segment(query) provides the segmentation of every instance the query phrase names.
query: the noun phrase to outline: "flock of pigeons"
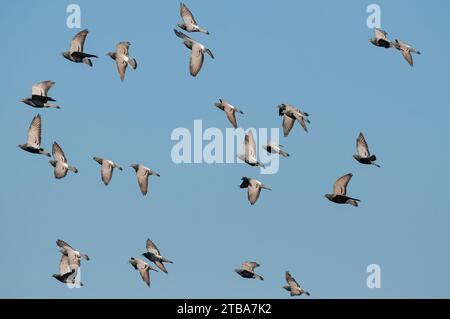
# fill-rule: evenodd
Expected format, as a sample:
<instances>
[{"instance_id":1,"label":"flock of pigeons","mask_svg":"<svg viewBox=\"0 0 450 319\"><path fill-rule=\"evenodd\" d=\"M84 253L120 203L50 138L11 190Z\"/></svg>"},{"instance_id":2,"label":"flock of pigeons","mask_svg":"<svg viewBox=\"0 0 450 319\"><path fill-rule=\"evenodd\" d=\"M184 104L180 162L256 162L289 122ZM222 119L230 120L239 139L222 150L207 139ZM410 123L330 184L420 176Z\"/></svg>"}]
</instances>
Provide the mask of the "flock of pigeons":
<instances>
[{"instance_id":1,"label":"flock of pigeons","mask_svg":"<svg viewBox=\"0 0 450 319\"><path fill-rule=\"evenodd\" d=\"M58 142L54 142L52 148L52 155L41 147L41 132L42 120L39 113L32 119L28 132L27 142L18 146L25 151L54 158L48 162L54 167L54 175L56 179L64 178L70 170L76 174L79 170L68 163L67 158ZM60 249L62 255L59 266L59 273L52 276L63 283L83 284L75 281L81 264L81 259L89 260L88 256L74 249L63 240L57 240L56 244ZM279 104L277 114L283 118L282 124L284 136L288 136L296 121L300 124L304 131L308 133L309 115L290 104ZM182 39L185 46L191 50L189 67L191 75L195 77L202 68L205 53L214 58L212 52L202 44L192 39L178 30L174 30L175 34ZM51 81L43 81L32 86L32 96L20 101L34 108L60 108L48 94L49 90L56 84ZM92 60L96 55L84 53L84 44L89 30L79 31L71 41L70 50L62 53L65 58L75 63L83 63L93 67ZM120 79L124 81L126 69L128 65L133 69L137 69L137 60L129 56L130 42L124 41L117 44L116 51L107 53L116 63ZM368 40L376 46L387 48L393 47L400 51L411 66L414 64L410 53L421 53L408 45L398 40L392 42L388 40L386 32L376 28L375 37ZM334 184L332 193L324 196L332 202L340 204L347 204L357 207L360 200L347 196L347 186L353 175L349 173L339 178ZM258 160L256 145L251 131L245 134L244 145L244 154L239 154L238 158L251 166L264 167ZM375 163L377 157L371 154L364 136L361 132L356 141L356 154L352 156L361 164L380 166ZM248 177L242 177L239 188L247 188L249 202L253 206L258 199L262 189L271 190L259 180ZM201 32L208 35L208 31L198 25L187 5L180 3L180 15L184 21L177 26L188 32ZM141 255L154 263L163 273L168 273L164 263L173 263L162 256L156 245L149 238L146 243L147 251ZM161 176L156 172L141 164L130 164L136 173L139 187L144 196L148 191L148 177L152 175ZM109 159L94 157L95 161L101 165L101 179L106 186L110 183L114 169L123 170L120 166ZM238 128L236 113L244 114L243 112L221 98L214 106L224 111L233 128ZM157 271L146 262L140 259L132 257L129 262L140 274L144 282L150 287L150 270ZM254 269L260 266L256 261L245 261L235 272L242 277L263 280L263 277L255 273ZM282 288L290 292L291 297L309 293L301 287L287 270L284 276L288 284ZM282 145L269 142L261 147L269 152L285 157L291 156L284 150Z\"/></svg>"}]
</instances>

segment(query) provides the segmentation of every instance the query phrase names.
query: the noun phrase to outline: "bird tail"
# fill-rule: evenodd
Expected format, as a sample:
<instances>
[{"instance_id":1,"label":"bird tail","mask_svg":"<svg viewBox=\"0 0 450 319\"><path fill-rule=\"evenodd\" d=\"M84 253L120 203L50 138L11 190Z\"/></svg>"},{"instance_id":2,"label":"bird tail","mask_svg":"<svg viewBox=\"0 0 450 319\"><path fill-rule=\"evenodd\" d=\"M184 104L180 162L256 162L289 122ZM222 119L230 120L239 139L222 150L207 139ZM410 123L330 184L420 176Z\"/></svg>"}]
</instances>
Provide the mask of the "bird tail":
<instances>
[{"instance_id":1,"label":"bird tail","mask_svg":"<svg viewBox=\"0 0 450 319\"><path fill-rule=\"evenodd\" d=\"M49 103L45 103L44 106L48 108L53 108L60 109L60 106L55 104Z\"/></svg>"},{"instance_id":2,"label":"bird tail","mask_svg":"<svg viewBox=\"0 0 450 319\"><path fill-rule=\"evenodd\" d=\"M289 157L290 155L290 154L282 150L280 150L280 155L284 156L285 157Z\"/></svg>"},{"instance_id":3,"label":"bird tail","mask_svg":"<svg viewBox=\"0 0 450 319\"><path fill-rule=\"evenodd\" d=\"M128 63L133 69L136 69L137 67L137 61L133 58L129 58Z\"/></svg>"},{"instance_id":4,"label":"bird tail","mask_svg":"<svg viewBox=\"0 0 450 319\"><path fill-rule=\"evenodd\" d=\"M357 199L349 198L347 201L347 203L355 207L358 207L358 202L361 200Z\"/></svg>"},{"instance_id":5,"label":"bird tail","mask_svg":"<svg viewBox=\"0 0 450 319\"><path fill-rule=\"evenodd\" d=\"M88 58L90 57L85 57L84 59L83 57L83 61L82 59L83 63L84 63L90 66L91 67L93 66L92 61Z\"/></svg>"},{"instance_id":6,"label":"bird tail","mask_svg":"<svg viewBox=\"0 0 450 319\"><path fill-rule=\"evenodd\" d=\"M235 112L237 112L241 114L243 114L245 113L241 110L235 108Z\"/></svg>"},{"instance_id":7,"label":"bird tail","mask_svg":"<svg viewBox=\"0 0 450 319\"><path fill-rule=\"evenodd\" d=\"M310 296L310 293L307 291L303 292L308 296Z\"/></svg>"},{"instance_id":8,"label":"bird tail","mask_svg":"<svg viewBox=\"0 0 450 319\"><path fill-rule=\"evenodd\" d=\"M165 258L163 258L162 261L164 262L173 264L173 261L171 261Z\"/></svg>"},{"instance_id":9,"label":"bird tail","mask_svg":"<svg viewBox=\"0 0 450 319\"><path fill-rule=\"evenodd\" d=\"M69 164L68 169L75 173L78 173L78 169L76 167L72 166L71 167Z\"/></svg>"},{"instance_id":10,"label":"bird tail","mask_svg":"<svg viewBox=\"0 0 450 319\"><path fill-rule=\"evenodd\" d=\"M255 279L257 279L263 281L264 279L262 276L255 274Z\"/></svg>"}]
</instances>

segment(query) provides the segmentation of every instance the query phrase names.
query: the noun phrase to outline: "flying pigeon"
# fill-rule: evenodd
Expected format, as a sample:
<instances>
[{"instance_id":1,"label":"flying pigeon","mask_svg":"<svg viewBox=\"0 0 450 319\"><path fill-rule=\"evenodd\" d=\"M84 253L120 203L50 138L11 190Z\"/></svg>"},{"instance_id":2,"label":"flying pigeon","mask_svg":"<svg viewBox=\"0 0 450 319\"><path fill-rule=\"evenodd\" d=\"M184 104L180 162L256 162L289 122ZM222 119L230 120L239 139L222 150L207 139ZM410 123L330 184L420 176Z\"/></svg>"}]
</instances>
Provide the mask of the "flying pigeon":
<instances>
[{"instance_id":1,"label":"flying pigeon","mask_svg":"<svg viewBox=\"0 0 450 319\"><path fill-rule=\"evenodd\" d=\"M158 270L154 269L145 262L139 259L132 257L131 257L129 261L130 264L137 270L138 270L144 282L150 287L150 279L149 270L157 271Z\"/></svg>"},{"instance_id":2,"label":"flying pigeon","mask_svg":"<svg viewBox=\"0 0 450 319\"><path fill-rule=\"evenodd\" d=\"M92 62L90 58L98 58L98 56L90 54L84 53L84 44L89 31L86 28L75 35L71 41L70 50L62 53L65 58L73 62L78 63L84 63L92 67L93 66Z\"/></svg>"},{"instance_id":3,"label":"flying pigeon","mask_svg":"<svg viewBox=\"0 0 450 319\"><path fill-rule=\"evenodd\" d=\"M137 67L137 63L135 59L131 57L129 57L129 48L131 44L127 41L124 41L117 44L115 52L109 52L106 54L112 58L112 59L116 61L117 69L118 70L121 81L124 81L126 68L127 68L128 64L133 68L131 69L136 69Z\"/></svg>"},{"instance_id":4,"label":"flying pigeon","mask_svg":"<svg viewBox=\"0 0 450 319\"><path fill-rule=\"evenodd\" d=\"M143 195L146 195L148 191L148 177L151 175L156 175L158 178L161 175L146 167L140 164L132 164L130 165L136 172L137 178L140 189Z\"/></svg>"},{"instance_id":5,"label":"flying pigeon","mask_svg":"<svg viewBox=\"0 0 450 319\"><path fill-rule=\"evenodd\" d=\"M52 101L56 101L56 100L48 96L48 92L50 88L52 88L55 84L55 82L47 80L48 81L43 81L32 85L32 96L29 98L24 98L19 101L36 108L53 108L60 109L60 106L47 102Z\"/></svg>"},{"instance_id":6,"label":"flying pigeon","mask_svg":"<svg viewBox=\"0 0 450 319\"><path fill-rule=\"evenodd\" d=\"M27 143L18 145L18 147L28 152L36 154L41 154L50 157L51 155L41 147L41 117L38 113L33 119L29 127L28 134Z\"/></svg>"},{"instance_id":7,"label":"flying pigeon","mask_svg":"<svg viewBox=\"0 0 450 319\"><path fill-rule=\"evenodd\" d=\"M241 268L235 269L234 271L244 278L248 278L255 279L264 280L262 276L259 275L254 272L254 268L261 266L256 262L253 262L247 261L243 263L242 262Z\"/></svg>"},{"instance_id":8,"label":"flying pigeon","mask_svg":"<svg viewBox=\"0 0 450 319\"><path fill-rule=\"evenodd\" d=\"M308 129L305 123L310 123L309 117L309 113L303 112L291 105L285 104L281 104L277 106L279 110L279 116L283 116L283 127L284 135L286 138L293 127L296 119L307 133Z\"/></svg>"},{"instance_id":9,"label":"flying pigeon","mask_svg":"<svg viewBox=\"0 0 450 319\"><path fill-rule=\"evenodd\" d=\"M52 152L54 160L50 160L49 163L55 168L54 171L54 175L56 179L60 179L66 177L67 173L69 169L75 173L79 173L78 172L77 168L72 166L67 163L67 160L65 155L63 151L57 142L54 142L52 148Z\"/></svg>"},{"instance_id":10,"label":"flying pigeon","mask_svg":"<svg viewBox=\"0 0 450 319\"><path fill-rule=\"evenodd\" d=\"M290 155L282 149L284 146L280 144L276 144L269 141L268 144L263 145L262 147L269 153L273 153L278 154L284 157L289 157Z\"/></svg>"},{"instance_id":11,"label":"flying pigeon","mask_svg":"<svg viewBox=\"0 0 450 319\"><path fill-rule=\"evenodd\" d=\"M244 144L244 154L239 154L237 157L246 163L252 166L255 166L265 168L265 166L257 160L256 147L256 145L253 136L252 131L250 131L245 135Z\"/></svg>"},{"instance_id":12,"label":"flying pigeon","mask_svg":"<svg viewBox=\"0 0 450 319\"><path fill-rule=\"evenodd\" d=\"M155 244L149 239L148 238L146 244L147 252L143 253L142 255L151 261L162 271L167 274L168 272L165 267L163 263L174 263L162 256L159 250Z\"/></svg>"},{"instance_id":13,"label":"flying pigeon","mask_svg":"<svg viewBox=\"0 0 450 319\"><path fill-rule=\"evenodd\" d=\"M242 181L240 186L238 187L242 188L240 189L247 188L248 192L248 200L252 206L253 205L254 205L257 200L258 199L262 189L270 190L271 191L272 189L267 187L261 182L259 180L253 179L246 177L242 177Z\"/></svg>"},{"instance_id":14,"label":"flying pigeon","mask_svg":"<svg viewBox=\"0 0 450 319\"><path fill-rule=\"evenodd\" d=\"M105 185L108 185L111 180L113 173L113 169L116 168L122 171L122 168L115 163L109 160L98 157L93 157L93 159L101 165L101 176L102 180Z\"/></svg>"},{"instance_id":15,"label":"flying pigeon","mask_svg":"<svg viewBox=\"0 0 450 319\"><path fill-rule=\"evenodd\" d=\"M374 45L380 47L388 48L393 47L393 44L389 41L387 37L387 33L380 29L376 28L374 29L375 37L369 39L369 43L370 42Z\"/></svg>"},{"instance_id":16,"label":"flying pigeon","mask_svg":"<svg viewBox=\"0 0 450 319\"><path fill-rule=\"evenodd\" d=\"M241 114L245 114L240 110L236 108L232 105L225 101L221 99L219 99L219 103L215 103L215 106L225 112L226 115L229 121L235 129L236 128L238 127L235 114L237 112Z\"/></svg>"},{"instance_id":17,"label":"flying pigeon","mask_svg":"<svg viewBox=\"0 0 450 319\"><path fill-rule=\"evenodd\" d=\"M305 294L310 297L310 293L301 288L299 284L297 282L291 275L288 270L287 272L286 270L285 277L288 284L288 285L283 286L284 289L288 291L289 291L291 296L299 296L303 294Z\"/></svg>"},{"instance_id":18,"label":"flying pigeon","mask_svg":"<svg viewBox=\"0 0 450 319\"><path fill-rule=\"evenodd\" d=\"M413 48L407 44L396 39L395 40L393 44L395 48L401 52L404 58L409 64L411 66L413 66L413 59L411 53L415 53L419 55L421 54L421 52Z\"/></svg>"},{"instance_id":19,"label":"flying pigeon","mask_svg":"<svg viewBox=\"0 0 450 319\"><path fill-rule=\"evenodd\" d=\"M347 190L347 186L349 182L353 175L353 174L350 173L343 176L337 180L334 184L333 189L333 193L331 194L326 194L325 197L329 199L331 201L335 203L342 204L349 204L358 207L358 203L360 200L346 196Z\"/></svg>"},{"instance_id":20,"label":"flying pigeon","mask_svg":"<svg viewBox=\"0 0 450 319\"><path fill-rule=\"evenodd\" d=\"M190 74L195 77L199 72L203 64L204 58L204 53L206 53L213 59L215 59L211 51L202 44L192 39L183 33L174 29L175 34L180 38L183 39L183 42L186 47L191 50L190 63Z\"/></svg>"},{"instance_id":21,"label":"flying pigeon","mask_svg":"<svg viewBox=\"0 0 450 319\"><path fill-rule=\"evenodd\" d=\"M373 165L377 167L381 166L375 163L376 159L376 155L371 155L369 151L368 145L362 133L360 133L358 137L356 142L357 154L353 155L354 158L360 163L364 164Z\"/></svg>"},{"instance_id":22,"label":"flying pigeon","mask_svg":"<svg viewBox=\"0 0 450 319\"><path fill-rule=\"evenodd\" d=\"M188 32L201 32L206 34L209 35L208 31L198 26L198 25L193 15L186 5L184 3L180 3L180 14L183 20L183 23L179 23L178 26L179 27L184 30Z\"/></svg>"}]
</instances>

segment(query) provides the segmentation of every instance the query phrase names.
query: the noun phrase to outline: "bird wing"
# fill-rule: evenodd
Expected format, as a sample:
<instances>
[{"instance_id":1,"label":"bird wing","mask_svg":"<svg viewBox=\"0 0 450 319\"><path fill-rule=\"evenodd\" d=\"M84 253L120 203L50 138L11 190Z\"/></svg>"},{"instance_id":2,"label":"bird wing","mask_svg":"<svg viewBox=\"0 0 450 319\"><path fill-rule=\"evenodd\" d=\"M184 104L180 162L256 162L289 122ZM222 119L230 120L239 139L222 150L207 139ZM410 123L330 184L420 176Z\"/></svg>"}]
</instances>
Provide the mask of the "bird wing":
<instances>
[{"instance_id":1,"label":"bird wing","mask_svg":"<svg viewBox=\"0 0 450 319\"><path fill-rule=\"evenodd\" d=\"M70 269L71 270L78 270L80 266L80 257L72 250L68 250L68 261Z\"/></svg>"},{"instance_id":2,"label":"bird wing","mask_svg":"<svg viewBox=\"0 0 450 319\"><path fill-rule=\"evenodd\" d=\"M29 127L28 134L27 144L34 147L35 148L40 148L41 140L41 118L39 114L38 113L33 119Z\"/></svg>"},{"instance_id":3,"label":"bird wing","mask_svg":"<svg viewBox=\"0 0 450 319\"><path fill-rule=\"evenodd\" d=\"M117 67L117 68L121 81L123 81L125 77L125 74L128 63L124 60L122 56L118 55L117 55L116 59L115 59Z\"/></svg>"},{"instance_id":4,"label":"bird wing","mask_svg":"<svg viewBox=\"0 0 450 319\"><path fill-rule=\"evenodd\" d=\"M37 83L32 86L32 95L44 96L46 97L48 93L48 90L55 85L55 82L51 81L43 81L38 83Z\"/></svg>"},{"instance_id":5,"label":"bird wing","mask_svg":"<svg viewBox=\"0 0 450 319\"><path fill-rule=\"evenodd\" d=\"M57 142L54 142L52 148L52 153L54 158L58 161L60 161L66 163L67 161L67 160L63 151Z\"/></svg>"},{"instance_id":6,"label":"bird wing","mask_svg":"<svg viewBox=\"0 0 450 319\"><path fill-rule=\"evenodd\" d=\"M387 40L387 33L384 31L380 29L376 28L375 31L375 35L376 39L382 39Z\"/></svg>"},{"instance_id":7,"label":"bird wing","mask_svg":"<svg viewBox=\"0 0 450 319\"><path fill-rule=\"evenodd\" d=\"M193 43L190 59L190 72L192 76L196 76L199 72L203 64L204 58L204 54L202 48L198 43L194 42Z\"/></svg>"},{"instance_id":8,"label":"bird wing","mask_svg":"<svg viewBox=\"0 0 450 319\"><path fill-rule=\"evenodd\" d=\"M260 266L257 262L245 261L247 262L242 263L242 268L248 271L253 272L254 268L256 268Z\"/></svg>"},{"instance_id":9,"label":"bird wing","mask_svg":"<svg viewBox=\"0 0 450 319\"><path fill-rule=\"evenodd\" d=\"M155 255L160 255L160 251L159 250L152 240L148 239L147 238L146 245L147 251Z\"/></svg>"},{"instance_id":10,"label":"bird wing","mask_svg":"<svg viewBox=\"0 0 450 319\"><path fill-rule=\"evenodd\" d=\"M60 271L60 275L63 275L70 272L71 270L69 266L69 260L68 256L64 255L61 256L59 267Z\"/></svg>"},{"instance_id":11,"label":"bird wing","mask_svg":"<svg viewBox=\"0 0 450 319\"><path fill-rule=\"evenodd\" d=\"M237 122L234 110L228 107L228 108L225 109L225 112L228 119L234 128L237 128Z\"/></svg>"},{"instance_id":12,"label":"bird wing","mask_svg":"<svg viewBox=\"0 0 450 319\"><path fill-rule=\"evenodd\" d=\"M357 146L357 151L358 155L365 158L370 157L370 153L369 150L368 145L362 133L360 133L357 139L356 148Z\"/></svg>"},{"instance_id":13,"label":"bird wing","mask_svg":"<svg viewBox=\"0 0 450 319\"><path fill-rule=\"evenodd\" d=\"M88 34L88 30L86 28L75 35L71 41L70 52L83 52L84 48L84 45L86 38Z\"/></svg>"},{"instance_id":14,"label":"bird wing","mask_svg":"<svg viewBox=\"0 0 450 319\"><path fill-rule=\"evenodd\" d=\"M291 275L288 271L286 271L286 275L285 275L287 283L288 283L292 290L294 288L298 288L300 287L298 283L296 281Z\"/></svg>"},{"instance_id":15,"label":"bird wing","mask_svg":"<svg viewBox=\"0 0 450 319\"><path fill-rule=\"evenodd\" d=\"M128 56L129 46L131 45L130 42L126 41L121 41L123 42L119 42L116 47L116 53L119 55L123 55Z\"/></svg>"},{"instance_id":16,"label":"bird wing","mask_svg":"<svg viewBox=\"0 0 450 319\"><path fill-rule=\"evenodd\" d=\"M253 205L257 200L258 199L261 192L261 187L250 184L249 183L248 190L248 198L249 202Z\"/></svg>"},{"instance_id":17,"label":"bird wing","mask_svg":"<svg viewBox=\"0 0 450 319\"><path fill-rule=\"evenodd\" d=\"M256 158L256 146L255 141L253 137L252 131L249 131L245 136L244 144L244 148L245 154L247 158Z\"/></svg>"},{"instance_id":18,"label":"bird wing","mask_svg":"<svg viewBox=\"0 0 450 319\"><path fill-rule=\"evenodd\" d=\"M58 239L56 242L57 246L66 250L73 250L73 248L66 242L64 240Z\"/></svg>"},{"instance_id":19,"label":"bird wing","mask_svg":"<svg viewBox=\"0 0 450 319\"><path fill-rule=\"evenodd\" d=\"M409 49L402 49L401 51L404 58L409 64L409 65L413 66L413 59L411 53Z\"/></svg>"},{"instance_id":20,"label":"bird wing","mask_svg":"<svg viewBox=\"0 0 450 319\"><path fill-rule=\"evenodd\" d=\"M349 173L339 178L334 184L333 193L337 195L341 195L345 196L346 194L346 190L347 186L353 175L354 174Z\"/></svg>"},{"instance_id":21,"label":"bird wing","mask_svg":"<svg viewBox=\"0 0 450 319\"><path fill-rule=\"evenodd\" d=\"M137 175L138 183L140 188L143 195L146 195L148 191L148 175L146 171L142 170L138 170Z\"/></svg>"},{"instance_id":22,"label":"bird wing","mask_svg":"<svg viewBox=\"0 0 450 319\"><path fill-rule=\"evenodd\" d=\"M286 115L283 115L283 122L282 126L283 126L284 135L286 138L292 129L295 122L295 120L290 117Z\"/></svg>"},{"instance_id":23,"label":"bird wing","mask_svg":"<svg viewBox=\"0 0 450 319\"><path fill-rule=\"evenodd\" d=\"M174 30L175 34L180 38L186 41L191 42L196 42L193 40L188 36L182 32L175 29Z\"/></svg>"},{"instance_id":24,"label":"bird wing","mask_svg":"<svg viewBox=\"0 0 450 319\"><path fill-rule=\"evenodd\" d=\"M186 24L190 24L197 25L197 23L192 13L184 3L180 3L180 14L183 20Z\"/></svg>"},{"instance_id":25,"label":"bird wing","mask_svg":"<svg viewBox=\"0 0 450 319\"><path fill-rule=\"evenodd\" d=\"M112 178L113 168L107 159L102 161L101 174L102 180L107 186Z\"/></svg>"},{"instance_id":26,"label":"bird wing","mask_svg":"<svg viewBox=\"0 0 450 319\"><path fill-rule=\"evenodd\" d=\"M157 267L162 271L165 273L169 273L168 272L166 268L163 263L158 260L154 262Z\"/></svg>"},{"instance_id":27,"label":"bird wing","mask_svg":"<svg viewBox=\"0 0 450 319\"><path fill-rule=\"evenodd\" d=\"M149 265L148 267L148 264L144 262L139 260L136 266L144 282L150 287Z\"/></svg>"},{"instance_id":28,"label":"bird wing","mask_svg":"<svg viewBox=\"0 0 450 319\"><path fill-rule=\"evenodd\" d=\"M308 132L308 131L305 121L304 117L301 115L300 115L301 113L299 112L300 114L295 113L294 114L295 117L305 131Z\"/></svg>"}]
</instances>

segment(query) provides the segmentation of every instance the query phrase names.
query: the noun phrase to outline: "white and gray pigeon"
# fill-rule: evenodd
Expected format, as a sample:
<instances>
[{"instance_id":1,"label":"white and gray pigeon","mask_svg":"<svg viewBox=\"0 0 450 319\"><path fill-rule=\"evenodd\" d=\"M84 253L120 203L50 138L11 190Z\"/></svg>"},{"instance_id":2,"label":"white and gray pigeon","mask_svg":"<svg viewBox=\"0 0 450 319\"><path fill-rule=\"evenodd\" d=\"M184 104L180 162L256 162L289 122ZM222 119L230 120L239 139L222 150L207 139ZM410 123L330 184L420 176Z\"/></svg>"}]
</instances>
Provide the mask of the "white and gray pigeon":
<instances>
[{"instance_id":1,"label":"white and gray pigeon","mask_svg":"<svg viewBox=\"0 0 450 319\"><path fill-rule=\"evenodd\" d=\"M258 180L247 177L242 177L242 181L239 187L242 189L247 187L248 195L248 200L252 206L253 205L254 205L259 197L262 189L270 190L271 191L272 189L268 187Z\"/></svg>"},{"instance_id":2,"label":"white and gray pigeon","mask_svg":"<svg viewBox=\"0 0 450 319\"><path fill-rule=\"evenodd\" d=\"M413 64L414 66L412 55L411 53L414 53L420 55L421 53L420 51L415 49L409 45L397 39L395 39L393 43L393 46L402 53L402 54L404 58L412 68Z\"/></svg>"},{"instance_id":3,"label":"white and gray pigeon","mask_svg":"<svg viewBox=\"0 0 450 319\"><path fill-rule=\"evenodd\" d=\"M84 47L85 41L89 31L85 29L76 34L71 41L70 47L69 51L62 52L63 57L70 61L77 63L83 63L88 65L92 67L93 66L91 58L98 58L98 56L92 54L88 54L84 52Z\"/></svg>"},{"instance_id":4,"label":"white and gray pigeon","mask_svg":"<svg viewBox=\"0 0 450 319\"><path fill-rule=\"evenodd\" d=\"M238 127L236 118L235 114L236 112L241 114L245 114L240 110L235 107L229 103L221 99L219 99L219 103L215 103L215 106L225 112L226 115L229 121L235 129L236 128Z\"/></svg>"},{"instance_id":5,"label":"white and gray pigeon","mask_svg":"<svg viewBox=\"0 0 450 319\"><path fill-rule=\"evenodd\" d=\"M284 289L290 292L290 296L300 296L303 294L310 296L310 293L302 288L301 287L297 282L291 275L288 270L285 273L285 278L288 284L288 285L283 286Z\"/></svg>"},{"instance_id":6,"label":"white and gray pigeon","mask_svg":"<svg viewBox=\"0 0 450 319\"><path fill-rule=\"evenodd\" d=\"M148 190L148 177L151 175L155 175L160 178L160 174L145 166L140 164L131 164L130 166L135 170L139 186L141 191L144 196L147 194Z\"/></svg>"},{"instance_id":7,"label":"white and gray pigeon","mask_svg":"<svg viewBox=\"0 0 450 319\"><path fill-rule=\"evenodd\" d=\"M62 254L59 267L60 269L59 274L55 274L52 276L61 282L73 284L78 284L83 287L83 282L77 282L76 277L80 268L81 264L81 258L87 260L91 260L87 255L76 250L63 240L59 239L55 242L60 249L61 254Z\"/></svg>"},{"instance_id":8,"label":"white and gray pigeon","mask_svg":"<svg viewBox=\"0 0 450 319\"><path fill-rule=\"evenodd\" d=\"M192 13L184 3L180 3L180 14L183 21L182 23L177 24L180 28L188 32L201 32L206 34L209 35L209 32L205 29L199 26L194 17Z\"/></svg>"},{"instance_id":9,"label":"white and gray pigeon","mask_svg":"<svg viewBox=\"0 0 450 319\"><path fill-rule=\"evenodd\" d=\"M283 103L277 106L279 110L279 116L283 116L283 122L282 124L284 133L284 137L287 137L292 129L296 120L297 120L306 132L308 132L308 129L306 123L310 123L310 120L308 119L309 115L308 113L300 111L299 109L291 105Z\"/></svg>"},{"instance_id":10,"label":"white and gray pigeon","mask_svg":"<svg viewBox=\"0 0 450 319\"><path fill-rule=\"evenodd\" d=\"M151 261L162 271L167 274L168 272L164 264L165 263L170 263L172 264L173 262L167 259L161 255L160 251L154 243L149 239L147 239L146 246L147 252L143 253L142 255Z\"/></svg>"},{"instance_id":11,"label":"white and gray pigeon","mask_svg":"<svg viewBox=\"0 0 450 319\"><path fill-rule=\"evenodd\" d=\"M265 168L264 164L258 161L257 156L256 145L255 140L254 140L252 131L251 130L245 135L244 142L244 154L238 154L237 156L238 158L251 166L253 166Z\"/></svg>"},{"instance_id":12,"label":"white and gray pigeon","mask_svg":"<svg viewBox=\"0 0 450 319\"><path fill-rule=\"evenodd\" d=\"M268 143L262 146L268 153L278 154L284 157L288 157L291 155L282 149L284 146L280 144L272 143L270 140Z\"/></svg>"},{"instance_id":13,"label":"white and gray pigeon","mask_svg":"<svg viewBox=\"0 0 450 319\"><path fill-rule=\"evenodd\" d=\"M129 56L129 52L130 42L126 41L122 41L117 44L115 52L108 52L107 55L111 57L116 62L117 68L121 81L124 81L126 69L129 64L132 69L137 69L137 61L133 58Z\"/></svg>"},{"instance_id":14,"label":"white and gray pigeon","mask_svg":"<svg viewBox=\"0 0 450 319\"><path fill-rule=\"evenodd\" d=\"M191 50L190 61L189 65L190 73L194 78L198 74L202 67L204 60L204 54L207 53L214 60L214 56L211 51L202 44L192 39L188 36L178 30L174 29L175 34L182 39L184 44L187 48Z\"/></svg>"},{"instance_id":15,"label":"white and gray pigeon","mask_svg":"<svg viewBox=\"0 0 450 319\"><path fill-rule=\"evenodd\" d=\"M359 163L369 165L373 165L377 167L381 166L375 163L377 159L375 155L371 155L368 145L364 137L363 133L360 133L357 138L356 144L357 154L353 155L353 156Z\"/></svg>"},{"instance_id":16,"label":"white and gray pigeon","mask_svg":"<svg viewBox=\"0 0 450 319\"><path fill-rule=\"evenodd\" d=\"M53 108L60 109L60 106L48 102L51 101L56 101L56 100L48 96L48 92L50 88L52 88L56 83L52 81L48 80L46 81L38 82L32 86L32 96L28 98L24 98L19 101L36 108Z\"/></svg>"},{"instance_id":17,"label":"white and gray pigeon","mask_svg":"<svg viewBox=\"0 0 450 319\"><path fill-rule=\"evenodd\" d=\"M369 39L369 42L376 46L385 48L389 48L393 47L393 45L389 40L386 32L378 28L376 28L374 29L375 37Z\"/></svg>"},{"instance_id":18,"label":"white and gray pigeon","mask_svg":"<svg viewBox=\"0 0 450 319\"><path fill-rule=\"evenodd\" d=\"M45 151L41 146L41 118L40 113L33 118L28 130L27 143L23 144L19 144L18 147L25 151L36 154L40 154L45 155L49 157L51 156L49 152Z\"/></svg>"},{"instance_id":19,"label":"white and gray pigeon","mask_svg":"<svg viewBox=\"0 0 450 319\"><path fill-rule=\"evenodd\" d=\"M149 270L153 270L153 271L157 272L157 270L152 268L150 265L143 261L139 259L132 257L131 257L129 261L129 262L134 268L134 269L138 270L141 276L143 281L150 287L150 277Z\"/></svg>"},{"instance_id":20,"label":"white and gray pigeon","mask_svg":"<svg viewBox=\"0 0 450 319\"><path fill-rule=\"evenodd\" d=\"M326 194L325 197L331 201L338 204L348 204L353 206L358 207L358 202L361 200L347 196L347 186L353 175L353 174L349 173L339 178L334 184L333 189L333 193L331 194Z\"/></svg>"},{"instance_id":21,"label":"white and gray pigeon","mask_svg":"<svg viewBox=\"0 0 450 319\"><path fill-rule=\"evenodd\" d=\"M256 262L251 261L247 261L242 263L241 268L238 268L234 270L234 271L242 277L245 278L253 279L264 280L264 278L254 272L254 268L256 268L260 266L260 264Z\"/></svg>"},{"instance_id":22,"label":"white and gray pigeon","mask_svg":"<svg viewBox=\"0 0 450 319\"><path fill-rule=\"evenodd\" d=\"M78 169L75 167L68 164L67 159L63 151L57 142L54 142L52 148L53 160L48 161L54 168L54 175L56 179L60 179L65 177L67 174L68 170L70 170L75 173L78 173Z\"/></svg>"},{"instance_id":23,"label":"white and gray pigeon","mask_svg":"<svg viewBox=\"0 0 450 319\"><path fill-rule=\"evenodd\" d=\"M111 180L112 179L113 171L116 168L122 171L122 167L121 167L115 163L110 160L101 158L99 157L93 157L94 160L101 165L101 176L103 183L107 186Z\"/></svg>"}]
</instances>

